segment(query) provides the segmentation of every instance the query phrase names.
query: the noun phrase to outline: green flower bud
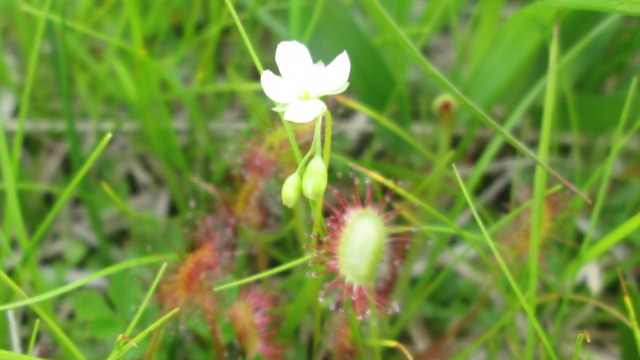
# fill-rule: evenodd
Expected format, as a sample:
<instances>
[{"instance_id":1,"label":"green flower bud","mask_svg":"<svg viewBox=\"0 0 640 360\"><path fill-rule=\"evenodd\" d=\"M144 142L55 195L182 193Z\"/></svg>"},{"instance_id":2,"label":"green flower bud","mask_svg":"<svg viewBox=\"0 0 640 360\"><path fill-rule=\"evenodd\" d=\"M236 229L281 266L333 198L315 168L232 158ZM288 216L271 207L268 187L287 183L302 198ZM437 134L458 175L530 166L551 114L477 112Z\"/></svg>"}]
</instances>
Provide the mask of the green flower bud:
<instances>
[{"instance_id":1,"label":"green flower bud","mask_svg":"<svg viewBox=\"0 0 640 360\"><path fill-rule=\"evenodd\" d=\"M297 204L300 198L301 190L301 178L298 172L296 171L286 179L282 187L281 196L282 194L282 201L285 206L291 208Z\"/></svg>"},{"instance_id":2,"label":"green flower bud","mask_svg":"<svg viewBox=\"0 0 640 360\"><path fill-rule=\"evenodd\" d=\"M439 117L448 119L456 115L459 107L457 101L449 94L445 93L441 94L435 98L432 104L432 109L435 114Z\"/></svg>"},{"instance_id":3,"label":"green flower bud","mask_svg":"<svg viewBox=\"0 0 640 360\"><path fill-rule=\"evenodd\" d=\"M327 169L321 157L316 155L309 163L305 171L302 181L302 192L308 199L315 200L321 199L327 186Z\"/></svg>"}]
</instances>

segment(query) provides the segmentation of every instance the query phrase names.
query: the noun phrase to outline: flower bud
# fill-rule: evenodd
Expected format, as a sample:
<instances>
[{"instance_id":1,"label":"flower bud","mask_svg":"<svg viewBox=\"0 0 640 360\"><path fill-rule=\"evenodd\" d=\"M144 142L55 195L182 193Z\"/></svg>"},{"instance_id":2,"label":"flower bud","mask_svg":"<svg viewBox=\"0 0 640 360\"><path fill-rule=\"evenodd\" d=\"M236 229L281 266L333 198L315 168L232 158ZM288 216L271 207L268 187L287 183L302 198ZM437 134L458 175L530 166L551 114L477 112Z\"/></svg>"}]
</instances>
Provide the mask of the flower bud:
<instances>
[{"instance_id":1,"label":"flower bud","mask_svg":"<svg viewBox=\"0 0 640 360\"><path fill-rule=\"evenodd\" d=\"M286 179L282 187L281 195L283 204L288 207L291 208L297 204L300 198L301 188L301 178L298 171L296 171Z\"/></svg>"},{"instance_id":2,"label":"flower bud","mask_svg":"<svg viewBox=\"0 0 640 360\"><path fill-rule=\"evenodd\" d=\"M302 192L308 199L315 200L321 199L327 186L327 169L321 157L316 155L309 163L305 171L302 181Z\"/></svg>"},{"instance_id":3,"label":"flower bud","mask_svg":"<svg viewBox=\"0 0 640 360\"><path fill-rule=\"evenodd\" d=\"M449 94L445 93L441 94L435 98L432 104L432 109L435 114L439 117L443 119L450 119L455 116L458 110L458 102Z\"/></svg>"}]
</instances>

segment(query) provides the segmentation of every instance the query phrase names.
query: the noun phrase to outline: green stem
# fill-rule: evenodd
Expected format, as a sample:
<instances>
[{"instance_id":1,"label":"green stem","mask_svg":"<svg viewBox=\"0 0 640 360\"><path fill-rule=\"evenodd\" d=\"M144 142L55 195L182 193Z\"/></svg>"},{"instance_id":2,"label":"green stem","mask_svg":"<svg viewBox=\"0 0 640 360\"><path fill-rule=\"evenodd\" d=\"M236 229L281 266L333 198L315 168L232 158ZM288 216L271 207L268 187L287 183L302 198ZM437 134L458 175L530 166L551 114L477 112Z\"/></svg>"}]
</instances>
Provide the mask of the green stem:
<instances>
[{"instance_id":1,"label":"green stem","mask_svg":"<svg viewBox=\"0 0 640 360\"><path fill-rule=\"evenodd\" d=\"M324 144L324 152L323 154L325 165L328 169L331 151L331 132L332 118L329 111L325 111L325 113L317 119L316 127L314 137L316 152L316 156L322 155L322 143L321 139L322 121L323 116L326 116L326 120ZM324 236L324 220L322 211L324 194L321 198L314 202L311 202L314 213L313 231L315 235L312 238L312 247L316 247L318 238ZM315 358L319 351L322 334L321 307L317 301L314 308L315 316L313 330L314 332L312 350L312 358ZM319 282L320 278L316 278L311 281Z\"/></svg>"},{"instance_id":2,"label":"green stem","mask_svg":"<svg viewBox=\"0 0 640 360\"><path fill-rule=\"evenodd\" d=\"M258 57L255 52L250 40L247 35L234 7L229 0L225 0L225 3L244 42L258 72L261 73L265 70L264 69ZM288 138L290 142L296 158L299 163L302 157L296 140L292 129L290 124L280 116Z\"/></svg>"},{"instance_id":3,"label":"green stem","mask_svg":"<svg viewBox=\"0 0 640 360\"><path fill-rule=\"evenodd\" d=\"M332 118L331 113L327 110L324 114L326 118L325 123L325 130L324 147L324 151L323 155L324 159L327 169L329 168L330 156L331 156L332 134Z\"/></svg>"},{"instance_id":4,"label":"green stem","mask_svg":"<svg viewBox=\"0 0 640 360\"><path fill-rule=\"evenodd\" d=\"M264 71L259 59L255 52L246 32L239 18L235 9L229 0L225 0L228 9L244 42L257 70L261 73Z\"/></svg>"},{"instance_id":5,"label":"green stem","mask_svg":"<svg viewBox=\"0 0 640 360\"><path fill-rule=\"evenodd\" d=\"M321 156L322 152L322 143L321 139L322 137L321 133L322 121L322 115L316 119L316 122L314 134L313 145L312 147L315 147L315 150L316 156Z\"/></svg>"},{"instance_id":6,"label":"green stem","mask_svg":"<svg viewBox=\"0 0 640 360\"><path fill-rule=\"evenodd\" d=\"M314 145L313 143L311 147L311 148L300 162L296 170L296 172L301 172L303 168L314 153ZM314 143L315 143L315 137L314 139Z\"/></svg>"},{"instance_id":7,"label":"green stem","mask_svg":"<svg viewBox=\"0 0 640 360\"><path fill-rule=\"evenodd\" d=\"M296 159L300 164L302 157L302 156L298 145L292 128L288 121L284 120L284 119L281 113L280 115L281 121L285 130L285 132L291 145L293 151Z\"/></svg>"},{"instance_id":8,"label":"green stem","mask_svg":"<svg viewBox=\"0 0 640 360\"><path fill-rule=\"evenodd\" d=\"M322 214L323 200L323 196L316 201L310 201L311 206L314 211L313 231L317 236L321 236L324 228L324 220ZM322 138L321 134L322 116L321 116L316 120L316 124L312 148L315 148L315 156L321 156L322 152ZM322 160L325 162L325 166L328 167L328 159L327 154L330 154L330 149L327 148L327 142L329 142L328 146L332 145L325 134L325 158ZM313 239L313 246L316 246L316 236ZM331 120L329 115L328 124L330 125ZM325 114L329 113L327 110ZM328 135L331 135L330 131Z\"/></svg>"}]
</instances>

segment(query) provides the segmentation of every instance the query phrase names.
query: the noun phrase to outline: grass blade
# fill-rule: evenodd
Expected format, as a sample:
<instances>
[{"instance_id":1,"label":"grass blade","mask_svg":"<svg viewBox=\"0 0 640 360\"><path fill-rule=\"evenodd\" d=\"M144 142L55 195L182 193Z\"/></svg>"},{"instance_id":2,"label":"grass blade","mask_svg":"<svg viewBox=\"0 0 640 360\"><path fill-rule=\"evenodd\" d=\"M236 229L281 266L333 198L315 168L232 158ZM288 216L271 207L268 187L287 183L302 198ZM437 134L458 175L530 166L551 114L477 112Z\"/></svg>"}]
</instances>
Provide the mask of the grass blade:
<instances>
[{"instance_id":1,"label":"grass blade","mask_svg":"<svg viewBox=\"0 0 640 360\"><path fill-rule=\"evenodd\" d=\"M23 145L24 131L24 124L29 107L34 80L39 58L39 53L41 46L46 23L46 17L52 4L52 0L47 0L44 5L43 10L44 16L40 18L36 28L35 37L29 58L27 68L27 73L25 79L24 89L21 96L18 117L18 128L16 132L12 152L13 160L14 176L18 175L18 166Z\"/></svg>"},{"instance_id":2,"label":"grass blade","mask_svg":"<svg viewBox=\"0 0 640 360\"><path fill-rule=\"evenodd\" d=\"M528 288L529 304L533 312L536 313L537 299L539 253L542 238L542 234L545 206L545 194L547 186L547 171L538 165L535 169L533 191L533 200L531 218L529 252L529 284ZM554 113L556 107L557 65L559 42L558 36L559 28L558 22L556 20L551 44L548 63L547 87L546 89L541 133L538 148L538 156L545 164L549 158L549 151ZM527 334L527 345L524 358L532 358L536 339L530 335L534 332L529 322Z\"/></svg>"},{"instance_id":3,"label":"grass blade","mask_svg":"<svg viewBox=\"0 0 640 360\"><path fill-rule=\"evenodd\" d=\"M147 221L155 221L154 217L151 217L146 214L137 212L133 209L124 201L118 196L110 185L106 181L101 181L100 184L102 188L106 194L123 213L135 219Z\"/></svg>"},{"instance_id":4,"label":"grass blade","mask_svg":"<svg viewBox=\"0 0 640 360\"><path fill-rule=\"evenodd\" d=\"M155 255L147 257L140 258L127 261L108 267L77 281L40 295L27 298L23 300L3 305L0 306L0 311L3 311L17 308L28 305L30 306L39 302L54 298L62 294L69 292L87 284L95 280L129 268L145 264L154 263L166 260L169 258L175 257L175 255ZM8 276L1 270L0 274L4 279L8 279Z\"/></svg>"},{"instance_id":5,"label":"grass blade","mask_svg":"<svg viewBox=\"0 0 640 360\"><path fill-rule=\"evenodd\" d=\"M176 308L158 320L143 331L137 336L129 341L124 345L114 354L107 359L109 360L113 360L121 358L124 355L133 347L141 341L153 331L162 325L172 317L178 313L180 309Z\"/></svg>"},{"instance_id":6,"label":"grass blade","mask_svg":"<svg viewBox=\"0 0 640 360\"><path fill-rule=\"evenodd\" d=\"M335 98L341 103L348 107L365 114L382 126L390 131L402 139L408 144L412 146L426 158L430 160L435 160L436 158L432 152L423 146L410 134L383 115L371 108L357 101L339 95Z\"/></svg>"},{"instance_id":7,"label":"grass blade","mask_svg":"<svg viewBox=\"0 0 640 360\"><path fill-rule=\"evenodd\" d=\"M40 324L40 319L36 319L36 321L33 328L28 347L27 352L27 354L32 354L35 346L35 341L36 341L39 330Z\"/></svg>"},{"instance_id":8,"label":"grass blade","mask_svg":"<svg viewBox=\"0 0 640 360\"><path fill-rule=\"evenodd\" d=\"M601 239L591 247L586 250L583 256L581 256L579 264L583 265L592 260L598 257L606 252L619 242L623 240L630 234L640 228L640 212L631 218Z\"/></svg>"},{"instance_id":9,"label":"grass blade","mask_svg":"<svg viewBox=\"0 0 640 360\"><path fill-rule=\"evenodd\" d=\"M165 271L167 266L166 261L161 267L146 295L142 303L139 307L136 313L125 331L122 335L126 336L132 332L147 306ZM108 357L111 358L117 350L117 346L112 352L112 354ZM138 347L137 346L134 340L132 339L134 346Z\"/></svg>"},{"instance_id":10,"label":"grass blade","mask_svg":"<svg viewBox=\"0 0 640 360\"><path fill-rule=\"evenodd\" d=\"M625 103L615 135L612 141L611 151L608 156L605 162L605 167L602 179L599 186L590 220L588 229L583 240L580 251L582 253L586 250L591 241L596 226L599 222L600 214L608 191L613 170L614 163L622 149L627 143L621 139L625 133L625 126L630 116L632 106L638 83L638 77L635 77L631 82Z\"/></svg>"},{"instance_id":11,"label":"grass blade","mask_svg":"<svg viewBox=\"0 0 640 360\"><path fill-rule=\"evenodd\" d=\"M620 16L611 16L604 20L570 49L562 54L558 62L558 68L560 72L569 66L577 57L582 56L586 53L587 45L594 41L594 39L615 25L620 21ZM484 175L483 169L495 158L504 143L504 139L500 137L495 137L483 151L481 157L476 161L473 172L468 178L467 183L470 193L474 192ZM511 131L517 124L538 97L544 90L547 78L543 76L522 99L511 113L504 123L504 127L507 131ZM458 209L464 205L464 199L460 199L454 208Z\"/></svg>"},{"instance_id":12,"label":"grass blade","mask_svg":"<svg viewBox=\"0 0 640 360\"><path fill-rule=\"evenodd\" d=\"M22 261L23 264L28 262L35 250L43 239L44 235L62 207L71 196L76 187L77 187L93 165L99 156L104 150L108 144L112 136L110 133L106 134L82 167L74 177L51 208L47 215L36 230L34 235L30 240L26 251Z\"/></svg>"},{"instance_id":13,"label":"grass blade","mask_svg":"<svg viewBox=\"0 0 640 360\"><path fill-rule=\"evenodd\" d=\"M250 40L247 35L234 7L233 6L230 0L225 0L225 3L229 11L232 16L237 28L240 33L243 40L258 72L263 73L264 69L254 50ZM302 156L296 141L291 125L283 118L280 112L281 123L282 122L298 163L302 160Z\"/></svg>"},{"instance_id":14,"label":"grass blade","mask_svg":"<svg viewBox=\"0 0 640 360\"><path fill-rule=\"evenodd\" d=\"M107 35L98 32L79 24L65 20L65 25L70 28L80 33L103 41L110 45L135 55L136 51L131 45L119 41ZM63 20L58 16L32 7L26 4L22 4L21 9L23 12L28 13L41 18L41 21L48 20L54 23L62 23Z\"/></svg>"},{"instance_id":15,"label":"grass blade","mask_svg":"<svg viewBox=\"0 0 640 360\"><path fill-rule=\"evenodd\" d=\"M565 9L596 11L625 14L631 15L640 16L640 2L633 0L614 1L608 0L591 0L587 1L581 0L538 0L537 4L541 6L548 6Z\"/></svg>"},{"instance_id":16,"label":"grass blade","mask_svg":"<svg viewBox=\"0 0 640 360\"><path fill-rule=\"evenodd\" d=\"M452 221L435 209L422 201L410 193L401 188L377 172L364 168L349 161L349 166L365 174L374 180L379 182L407 200L416 204L421 208L439 220L446 224L460 233L465 233L457 227Z\"/></svg>"},{"instance_id":17,"label":"grass blade","mask_svg":"<svg viewBox=\"0 0 640 360\"><path fill-rule=\"evenodd\" d=\"M473 204L466 190L463 182L454 164L453 166L456 178L475 218L488 245L504 275L518 299L534 329L537 333L550 358L554 360L558 358L545 333L538 321L535 314L529 305L527 300L522 293L506 264L504 260L498 251L494 242L488 233Z\"/></svg>"},{"instance_id":18,"label":"grass blade","mask_svg":"<svg viewBox=\"0 0 640 360\"><path fill-rule=\"evenodd\" d=\"M1 359L10 360L44 360L43 358L35 357L27 355L20 354L0 349L0 357Z\"/></svg>"},{"instance_id":19,"label":"grass blade","mask_svg":"<svg viewBox=\"0 0 640 360\"><path fill-rule=\"evenodd\" d=\"M623 276L622 277L622 272L618 268L618 275L622 290L623 294L623 298L629 317L632 326L631 327L635 341L636 345L637 353L640 357L640 328L636 316L633 303L627 289L626 283Z\"/></svg>"},{"instance_id":20,"label":"grass blade","mask_svg":"<svg viewBox=\"0 0 640 360\"><path fill-rule=\"evenodd\" d=\"M243 285L260 279L265 278L280 272L285 271L289 269L312 260L314 257L310 255L294 260L290 262L249 277L230 283L215 287L212 291L217 292L227 289Z\"/></svg>"},{"instance_id":21,"label":"grass blade","mask_svg":"<svg viewBox=\"0 0 640 360\"><path fill-rule=\"evenodd\" d=\"M24 222L23 215L18 196L18 191L16 181L16 177L10 156L8 143L4 126L0 127L0 172L4 181L4 186L6 190L6 194L5 205L7 210L7 214L4 220L3 232L7 232L12 228L15 228L16 235L18 243L23 250L27 248L29 240L28 235ZM6 242L3 238L1 242L3 247L2 251L7 255L12 251L8 240ZM9 234L5 233L4 236L6 239L10 238ZM3 121L1 114L0 115L0 121Z\"/></svg>"},{"instance_id":22,"label":"grass blade","mask_svg":"<svg viewBox=\"0 0 640 360\"><path fill-rule=\"evenodd\" d=\"M589 203L592 203L589 198L534 153L502 127L477 105L470 99L465 96L460 90L429 62L411 42L398 26L397 26L378 2L374 0L360 0L364 7L383 23L387 32L391 35L398 44L402 46L416 64L441 87L452 95L460 104L463 107L483 123L494 131L520 152L527 156L545 169L568 188L582 197Z\"/></svg>"},{"instance_id":23,"label":"grass blade","mask_svg":"<svg viewBox=\"0 0 640 360\"><path fill-rule=\"evenodd\" d=\"M47 312L35 304L31 304L30 307L44 323L52 333L52 335L58 342L62 350L69 358L81 360L86 359L80 351L68 337L65 332L58 325L55 320L50 317ZM2 271L0 271L0 280L4 281L14 293L23 298L28 299L28 295L10 278Z\"/></svg>"},{"instance_id":24,"label":"grass blade","mask_svg":"<svg viewBox=\"0 0 640 360\"><path fill-rule=\"evenodd\" d=\"M150 300L166 269L168 263L164 262L158 273L138 310L134 316L125 333L126 334L131 334L134 328L148 304Z\"/></svg>"}]
</instances>

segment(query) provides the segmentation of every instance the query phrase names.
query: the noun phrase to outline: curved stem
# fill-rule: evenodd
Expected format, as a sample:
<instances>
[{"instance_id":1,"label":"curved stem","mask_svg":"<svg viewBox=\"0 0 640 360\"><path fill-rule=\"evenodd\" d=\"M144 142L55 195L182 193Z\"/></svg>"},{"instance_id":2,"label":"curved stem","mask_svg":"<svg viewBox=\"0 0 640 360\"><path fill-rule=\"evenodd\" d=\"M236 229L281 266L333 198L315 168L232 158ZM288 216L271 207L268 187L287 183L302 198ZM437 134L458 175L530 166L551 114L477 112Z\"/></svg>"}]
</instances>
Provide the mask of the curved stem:
<instances>
[{"instance_id":1,"label":"curved stem","mask_svg":"<svg viewBox=\"0 0 640 360\"><path fill-rule=\"evenodd\" d=\"M302 169L306 164L310 158L313 153L314 155L313 146L312 144L312 148L311 148L300 162L296 170L296 172L300 172Z\"/></svg>"}]
</instances>

